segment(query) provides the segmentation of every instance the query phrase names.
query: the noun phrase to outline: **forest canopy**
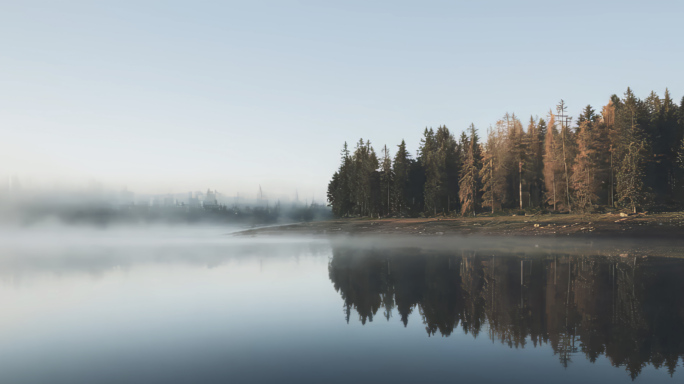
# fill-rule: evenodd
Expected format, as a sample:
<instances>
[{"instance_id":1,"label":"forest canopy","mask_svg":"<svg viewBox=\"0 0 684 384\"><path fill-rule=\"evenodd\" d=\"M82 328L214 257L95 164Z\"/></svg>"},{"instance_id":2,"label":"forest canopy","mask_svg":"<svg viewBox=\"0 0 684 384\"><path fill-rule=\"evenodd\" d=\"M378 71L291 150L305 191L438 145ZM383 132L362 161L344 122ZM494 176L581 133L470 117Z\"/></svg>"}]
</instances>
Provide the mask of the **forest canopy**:
<instances>
[{"instance_id":1,"label":"forest canopy","mask_svg":"<svg viewBox=\"0 0 684 384\"><path fill-rule=\"evenodd\" d=\"M360 139L352 150L344 142L340 165L328 185L327 198L334 214L339 217L362 216L378 217L399 216L473 215L484 212L535 210L562 212L590 212L610 208L624 209L633 212L649 209L672 210L681 208L684 194L684 97L677 105L666 88L663 98L653 92L645 99L638 99L629 87L621 98L614 94L599 113L589 104L575 120L567 114L567 104L562 100L542 117L530 117L526 125L514 113L507 113L481 135L472 123L457 139L447 127L425 128L415 158L408 152L403 139L392 159L385 145L379 158L369 140Z\"/></svg>"}]
</instances>

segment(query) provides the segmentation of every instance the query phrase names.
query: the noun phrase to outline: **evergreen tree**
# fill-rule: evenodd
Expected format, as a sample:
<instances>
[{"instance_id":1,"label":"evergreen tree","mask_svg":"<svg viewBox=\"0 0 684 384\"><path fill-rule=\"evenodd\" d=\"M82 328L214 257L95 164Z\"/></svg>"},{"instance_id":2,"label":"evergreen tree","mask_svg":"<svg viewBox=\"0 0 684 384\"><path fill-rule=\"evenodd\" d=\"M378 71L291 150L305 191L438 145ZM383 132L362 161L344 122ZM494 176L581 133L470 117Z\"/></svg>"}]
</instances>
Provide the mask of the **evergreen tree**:
<instances>
[{"instance_id":1,"label":"evergreen tree","mask_svg":"<svg viewBox=\"0 0 684 384\"><path fill-rule=\"evenodd\" d=\"M328 201L332 208L333 214L339 217L350 215L354 206L352 199L351 187L353 180L352 160L349 152L347 143L345 141L341 155L341 162L339 170L336 172L328 186L328 194L327 192Z\"/></svg>"},{"instance_id":2,"label":"evergreen tree","mask_svg":"<svg viewBox=\"0 0 684 384\"><path fill-rule=\"evenodd\" d=\"M561 163L563 171L562 177L563 177L565 197L564 202L566 207L570 212L572 209L570 187L570 159L572 159L572 142L573 138L569 128L570 124L569 123L570 117L568 116L566 121L560 121L561 126L560 135L560 143L557 147L560 149ZM564 115L567 109L567 107L562 98L557 106L557 110L559 114Z\"/></svg>"},{"instance_id":3,"label":"evergreen tree","mask_svg":"<svg viewBox=\"0 0 684 384\"><path fill-rule=\"evenodd\" d=\"M607 177L608 185L607 190L608 198L606 202L609 206L614 207L615 205L615 181L617 153L617 137L615 124L616 104L619 103L619 99L616 95L612 95L607 105L603 107L601 120L605 127L605 133L607 136L607 143L608 150L606 163L608 168Z\"/></svg>"},{"instance_id":4,"label":"evergreen tree","mask_svg":"<svg viewBox=\"0 0 684 384\"><path fill-rule=\"evenodd\" d=\"M677 153L677 162L678 166L682 169L684 169L684 140L683 138L680 142Z\"/></svg>"},{"instance_id":5,"label":"evergreen tree","mask_svg":"<svg viewBox=\"0 0 684 384\"><path fill-rule=\"evenodd\" d=\"M652 136L644 131L643 127L649 124L646 105L635 96L629 87L624 97L616 106L615 130L617 134L615 142L617 159L620 163L616 176L616 191L619 204L630 208L634 211L646 202L647 194L647 186L645 182L647 160L651 157L649 140Z\"/></svg>"},{"instance_id":6,"label":"evergreen tree","mask_svg":"<svg viewBox=\"0 0 684 384\"><path fill-rule=\"evenodd\" d=\"M515 114L512 114L512 124L511 129L509 132L509 149L511 157L511 183L515 190L511 195L516 196L517 206L521 211L523 208L523 185L524 181L523 172L523 167L527 167L526 163L527 145L527 139L520 120L515 117Z\"/></svg>"},{"instance_id":7,"label":"evergreen tree","mask_svg":"<svg viewBox=\"0 0 684 384\"><path fill-rule=\"evenodd\" d=\"M580 127L583 122L594 123L598 122L598 115L596 115L595 111L591 105L587 105L583 110L579 117L578 116L577 125L577 129L579 132Z\"/></svg>"},{"instance_id":8,"label":"evergreen tree","mask_svg":"<svg viewBox=\"0 0 684 384\"><path fill-rule=\"evenodd\" d=\"M424 135L419 150L419 159L425 171L425 180L424 193L425 209L426 213L437 215L438 199L440 191L442 178L440 172L440 164L434 132L432 129L425 128Z\"/></svg>"},{"instance_id":9,"label":"evergreen tree","mask_svg":"<svg viewBox=\"0 0 684 384\"><path fill-rule=\"evenodd\" d=\"M609 134L610 130L602 116L594 115L594 120L591 124L592 130L591 140L592 140L591 146L594 151L593 158L592 171L595 187L596 198L594 204L609 204L610 178L610 149ZM577 153L580 152L579 143L576 143Z\"/></svg>"},{"instance_id":10,"label":"evergreen tree","mask_svg":"<svg viewBox=\"0 0 684 384\"><path fill-rule=\"evenodd\" d=\"M596 120L583 115L577 135L577 143L578 149L572 172L572 185L575 196L575 203L578 209L585 211L591 208L592 204L597 198L597 185L595 179L595 173L598 167L597 166L595 144L599 141L596 140L594 128Z\"/></svg>"},{"instance_id":11,"label":"evergreen tree","mask_svg":"<svg viewBox=\"0 0 684 384\"><path fill-rule=\"evenodd\" d=\"M669 178L674 166L673 162L676 148L674 148L672 141L677 139L674 136L674 128L670 126L673 122L676 128L676 120L668 122L668 118L674 117L674 113L668 116L665 109L670 109L671 105L666 108L662 99L652 90L649 95L643 102L643 117L641 118L642 130L650 146L653 155L652 160L647 165L647 184L653 188L655 198L660 202L665 202L668 198L668 192L670 191ZM672 100L668 100L668 104L672 104ZM669 90L666 97L669 99Z\"/></svg>"},{"instance_id":12,"label":"evergreen tree","mask_svg":"<svg viewBox=\"0 0 684 384\"><path fill-rule=\"evenodd\" d=\"M670 95L670 91L666 87L664 96L661 100L653 91L645 102L648 115L651 149L653 156L653 171L650 182L656 195L656 199L663 203L671 203L675 197L675 192L677 173L677 146L682 137L682 131L678 123L677 106Z\"/></svg>"},{"instance_id":13,"label":"evergreen tree","mask_svg":"<svg viewBox=\"0 0 684 384\"><path fill-rule=\"evenodd\" d=\"M409 209L411 216L417 216L420 212L425 213L425 196L424 194L426 182L426 176L425 169L419 157L416 161L410 160L409 163L409 185L407 189L407 200L410 204Z\"/></svg>"},{"instance_id":14,"label":"evergreen tree","mask_svg":"<svg viewBox=\"0 0 684 384\"><path fill-rule=\"evenodd\" d=\"M409 152L406 149L406 145L404 140L402 140L395 155L393 167L394 181L394 186L393 186L395 206L396 210L399 214L405 214L409 204L408 193L410 169L411 167L411 160Z\"/></svg>"},{"instance_id":15,"label":"evergreen tree","mask_svg":"<svg viewBox=\"0 0 684 384\"><path fill-rule=\"evenodd\" d=\"M676 154L676 162L677 168L674 173L676 177L675 178L675 184L673 188L676 190L682 190L682 181L684 181L684 137L680 140Z\"/></svg>"},{"instance_id":16,"label":"evergreen tree","mask_svg":"<svg viewBox=\"0 0 684 384\"><path fill-rule=\"evenodd\" d=\"M379 210L377 206L379 202L379 198L373 194L373 189L379 189L377 184L376 175L378 167L378 160L369 140L364 143L363 139L360 139L355 150L352 161L353 169L354 187L351 194L355 205L355 209L356 213L362 216L369 216L372 214L378 214Z\"/></svg>"},{"instance_id":17,"label":"evergreen tree","mask_svg":"<svg viewBox=\"0 0 684 384\"><path fill-rule=\"evenodd\" d=\"M662 187L663 198L670 200L676 198L677 177L679 173L677 167L677 159L678 145L684 137L684 132L678 121L678 108L671 97L669 90L666 87L659 114L658 123L659 141L658 145L659 151L655 152L660 154L659 170L658 174L664 179Z\"/></svg>"},{"instance_id":18,"label":"evergreen tree","mask_svg":"<svg viewBox=\"0 0 684 384\"><path fill-rule=\"evenodd\" d=\"M493 214L495 211L495 207L500 204L500 197L503 193L505 180L501 171L501 165L498 139L493 129L490 127L483 157L482 166L480 173L482 197L482 206L491 208Z\"/></svg>"},{"instance_id":19,"label":"evergreen tree","mask_svg":"<svg viewBox=\"0 0 684 384\"><path fill-rule=\"evenodd\" d=\"M617 192L618 196L618 203L630 208L636 214L637 208L643 205L646 198L643 180L644 176L644 158L643 154L645 150L643 142L631 142L628 146L624 159L622 161L618 176Z\"/></svg>"},{"instance_id":20,"label":"evergreen tree","mask_svg":"<svg viewBox=\"0 0 684 384\"><path fill-rule=\"evenodd\" d=\"M461 206L461 215L465 215L472 212L474 216L478 202L479 190L479 170L481 159L477 131L472 123L469 128L470 135L465 144L464 160L461 169L459 184L459 194Z\"/></svg>"},{"instance_id":21,"label":"evergreen tree","mask_svg":"<svg viewBox=\"0 0 684 384\"><path fill-rule=\"evenodd\" d=\"M458 150L458 146L453 136L445 125L438 128L435 137L437 149L436 159L441 179L439 184L439 188L437 202L437 210L448 213L452 208L456 206L459 198L458 191L458 184L460 160L460 156Z\"/></svg>"},{"instance_id":22,"label":"evergreen tree","mask_svg":"<svg viewBox=\"0 0 684 384\"><path fill-rule=\"evenodd\" d=\"M528 206L540 206L543 189L543 150L544 136L546 129L545 121L542 119L536 119L531 116L528 126L528 130L525 136L525 148L526 152L524 156L526 160L525 175L527 181L528 201Z\"/></svg>"},{"instance_id":23,"label":"evergreen tree","mask_svg":"<svg viewBox=\"0 0 684 384\"><path fill-rule=\"evenodd\" d=\"M386 191L386 200L384 197L382 200L382 210L384 215L390 215L392 207L391 202L391 198L393 194L392 189L394 181L391 158L390 158L387 146L385 145L383 149L383 161L381 167L381 183L383 191L383 195Z\"/></svg>"},{"instance_id":24,"label":"evergreen tree","mask_svg":"<svg viewBox=\"0 0 684 384\"><path fill-rule=\"evenodd\" d=\"M562 188L559 188L560 177L560 166L556 124L554 114L549 110L549 121L544 143L543 168L544 181L546 192L546 203L552 206L554 211L557 210L557 205L562 199Z\"/></svg>"},{"instance_id":25,"label":"evergreen tree","mask_svg":"<svg viewBox=\"0 0 684 384\"><path fill-rule=\"evenodd\" d=\"M500 165L502 174L505 179L504 184L504 190L500 198L502 206L513 206L517 199L518 194L517 183L518 166L514 149L516 139L515 124L515 119L507 112L502 119L497 122L497 133L500 137L500 144L499 151Z\"/></svg>"},{"instance_id":26,"label":"evergreen tree","mask_svg":"<svg viewBox=\"0 0 684 384\"><path fill-rule=\"evenodd\" d=\"M333 214L336 216L342 216L342 212L340 210L340 206L341 200L337 200L338 192L340 185L340 181L339 172L336 171L328 185L327 192L327 196L328 204L332 209Z\"/></svg>"},{"instance_id":27,"label":"evergreen tree","mask_svg":"<svg viewBox=\"0 0 684 384\"><path fill-rule=\"evenodd\" d=\"M523 201L524 185L528 185L526 179L528 175L526 160L528 149L528 138L519 119L513 114L506 113L503 118L496 123L496 134L498 137L498 144L496 148L498 163L497 167L502 176L505 178L504 187L499 199L502 206L521 208Z\"/></svg>"},{"instance_id":28,"label":"evergreen tree","mask_svg":"<svg viewBox=\"0 0 684 384\"><path fill-rule=\"evenodd\" d=\"M459 156L460 154L459 162L462 163L465 159L465 155L469 140L468 134L464 131L460 134L458 146L459 148Z\"/></svg>"}]
</instances>

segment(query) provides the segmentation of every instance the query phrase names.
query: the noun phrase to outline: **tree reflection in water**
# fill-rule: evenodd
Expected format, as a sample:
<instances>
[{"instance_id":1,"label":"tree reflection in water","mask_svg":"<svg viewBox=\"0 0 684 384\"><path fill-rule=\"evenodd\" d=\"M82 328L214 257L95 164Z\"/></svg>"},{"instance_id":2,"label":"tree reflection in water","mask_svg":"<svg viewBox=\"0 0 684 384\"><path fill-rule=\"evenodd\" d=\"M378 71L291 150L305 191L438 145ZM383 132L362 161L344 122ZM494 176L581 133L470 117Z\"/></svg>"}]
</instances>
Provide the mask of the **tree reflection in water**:
<instances>
[{"instance_id":1,"label":"tree reflection in water","mask_svg":"<svg viewBox=\"0 0 684 384\"><path fill-rule=\"evenodd\" d=\"M388 322L396 311L405 327L412 312L418 311L429 337L438 333L447 337L460 325L462 331L477 337L482 331L487 332L489 338L515 348L548 344L566 368L571 362L571 357L581 352L592 362L604 354L614 366L626 368L632 378L636 378L644 366L650 364L657 368L665 366L672 376L684 351L684 277L684 260L654 257L618 256L523 255L481 254L466 251L455 253L429 252L418 249L385 250L335 247L329 265L329 277L344 301L346 320L350 321L352 309L356 311L362 324L373 320L379 310Z\"/></svg>"}]
</instances>

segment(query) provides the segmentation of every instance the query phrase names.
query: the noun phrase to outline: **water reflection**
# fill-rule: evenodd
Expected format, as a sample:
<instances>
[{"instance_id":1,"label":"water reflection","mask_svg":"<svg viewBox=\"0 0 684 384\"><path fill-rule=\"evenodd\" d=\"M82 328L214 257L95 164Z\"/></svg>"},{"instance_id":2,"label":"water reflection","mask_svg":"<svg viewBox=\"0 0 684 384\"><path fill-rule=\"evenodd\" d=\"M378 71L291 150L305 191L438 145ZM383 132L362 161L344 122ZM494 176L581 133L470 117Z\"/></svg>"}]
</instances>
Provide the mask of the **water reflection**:
<instances>
[{"instance_id":1,"label":"water reflection","mask_svg":"<svg viewBox=\"0 0 684 384\"><path fill-rule=\"evenodd\" d=\"M592 362L604 354L615 367L624 367L634 380L645 366L664 367L673 376L680 357L684 356L684 278L684 261L672 258L636 256L515 255L469 252L426 251L419 249L358 249L335 245L328 267L329 278L343 299L346 322L350 321L354 309L362 325L372 321L379 315L388 321L395 321L396 316L406 326L412 313L419 313L428 336L436 335L449 336L460 327L464 333L477 337L484 333L490 339L515 348L550 346L564 367L568 367L574 357L583 355Z\"/></svg>"}]
</instances>

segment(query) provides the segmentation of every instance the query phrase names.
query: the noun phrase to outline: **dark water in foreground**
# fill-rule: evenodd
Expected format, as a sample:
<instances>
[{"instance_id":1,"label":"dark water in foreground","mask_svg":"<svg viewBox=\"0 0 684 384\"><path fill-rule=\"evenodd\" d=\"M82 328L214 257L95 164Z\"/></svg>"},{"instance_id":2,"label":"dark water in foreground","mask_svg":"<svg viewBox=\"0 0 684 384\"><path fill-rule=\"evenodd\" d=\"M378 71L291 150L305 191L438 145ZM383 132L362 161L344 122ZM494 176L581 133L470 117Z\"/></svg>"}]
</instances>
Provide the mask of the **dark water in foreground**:
<instances>
[{"instance_id":1,"label":"dark water in foreground","mask_svg":"<svg viewBox=\"0 0 684 384\"><path fill-rule=\"evenodd\" d=\"M434 250L418 246L388 249L383 242L353 248L353 240L334 243L322 240L290 239L257 240L206 236L179 238L100 239L86 243L55 239L31 243L16 241L4 245L0 254L0 383L173 383L206 382L236 383L481 382L561 383L682 382L684 349L684 260L631 254L604 256L558 252L508 253L450 247Z\"/></svg>"}]
</instances>

